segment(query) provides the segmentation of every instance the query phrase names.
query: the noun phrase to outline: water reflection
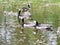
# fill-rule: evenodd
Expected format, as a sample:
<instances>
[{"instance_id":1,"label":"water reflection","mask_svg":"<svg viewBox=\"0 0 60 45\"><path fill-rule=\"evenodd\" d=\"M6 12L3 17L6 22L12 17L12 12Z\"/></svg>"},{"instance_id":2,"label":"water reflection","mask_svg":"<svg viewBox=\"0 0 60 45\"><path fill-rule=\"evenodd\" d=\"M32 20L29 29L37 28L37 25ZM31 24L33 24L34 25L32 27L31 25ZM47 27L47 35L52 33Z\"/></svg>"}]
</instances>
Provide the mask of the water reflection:
<instances>
[{"instance_id":1,"label":"water reflection","mask_svg":"<svg viewBox=\"0 0 60 45\"><path fill-rule=\"evenodd\" d=\"M1 45L6 45L11 44L12 33L10 33L15 31L15 28L10 26L15 26L15 21L13 17L11 16L4 16L2 19L2 22L0 26L1 40L1 43L2 41Z\"/></svg>"}]
</instances>

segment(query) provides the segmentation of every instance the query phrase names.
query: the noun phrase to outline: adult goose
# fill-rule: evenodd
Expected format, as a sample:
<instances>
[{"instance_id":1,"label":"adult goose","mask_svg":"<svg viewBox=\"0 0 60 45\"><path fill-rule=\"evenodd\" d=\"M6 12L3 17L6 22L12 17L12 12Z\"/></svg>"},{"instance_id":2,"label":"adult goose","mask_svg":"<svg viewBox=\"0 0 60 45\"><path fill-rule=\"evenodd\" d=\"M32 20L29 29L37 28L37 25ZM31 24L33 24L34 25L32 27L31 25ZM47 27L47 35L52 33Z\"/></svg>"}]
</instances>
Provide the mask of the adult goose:
<instances>
[{"instance_id":1,"label":"adult goose","mask_svg":"<svg viewBox=\"0 0 60 45\"><path fill-rule=\"evenodd\" d=\"M24 19L23 18L27 20L30 19L31 13L27 11L25 13L24 11L22 15L21 12L21 10L19 8L18 15L18 20L20 23L20 19Z\"/></svg>"},{"instance_id":2,"label":"adult goose","mask_svg":"<svg viewBox=\"0 0 60 45\"><path fill-rule=\"evenodd\" d=\"M37 27L36 25L36 29L42 30L53 31L52 29L52 25L48 24L39 24Z\"/></svg>"},{"instance_id":3,"label":"adult goose","mask_svg":"<svg viewBox=\"0 0 60 45\"><path fill-rule=\"evenodd\" d=\"M53 27L49 24L39 24L38 21L28 22L29 23L24 23L24 17L22 20L22 29L24 30L25 27L32 28L33 26L36 30L40 29L38 30L43 30L52 31L51 27Z\"/></svg>"},{"instance_id":4,"label":"adult goose","mask_svg":"<svg viewBox=\"0 0 60 45\"><path fill-rule=\"evenodd\" d=\"M27 20L31 18L31 13L28 11L23 12L22 16L21 14L21 11L19 11L18 16L20 19L24 19L23 18Z\"/></svg>"}]
</instances>

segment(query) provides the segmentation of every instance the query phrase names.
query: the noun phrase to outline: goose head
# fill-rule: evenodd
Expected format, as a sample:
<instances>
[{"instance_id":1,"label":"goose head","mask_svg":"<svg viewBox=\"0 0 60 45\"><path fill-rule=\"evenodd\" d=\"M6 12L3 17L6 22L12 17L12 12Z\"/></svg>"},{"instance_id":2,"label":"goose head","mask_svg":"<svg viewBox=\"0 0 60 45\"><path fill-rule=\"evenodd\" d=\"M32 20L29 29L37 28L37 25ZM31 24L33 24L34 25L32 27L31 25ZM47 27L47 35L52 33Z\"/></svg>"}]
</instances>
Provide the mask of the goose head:
<instances>
[{"instance_id":1,"label":"goose head","mask_svg":"<svg viewBox=\"0 0 60 45\"><path fill-rule=\"evenodd\" d=\"M50 31L54 31L49 27L47 27L46 30Z\"/></svg>"},{"instance_id":2,"label":"goose head","mask_svg":"<svg viewBox=\"0 0 60 45\"><path fill-rule=\"evenodd\" d=\"M28 6L29 9L30 7L30 3L29 2L27 6Z\"/></svg>"},{"instance_id":3,"label":"goose head","mask_svg":"<svg viewBox=\"0 0 60 45\"><path fill-rule=\"evenodd\" d=\"M27 6L22 8L23 10L23 12L29 11L30 5L31 4L27 4Z\"/></svg>"}]
</instances>

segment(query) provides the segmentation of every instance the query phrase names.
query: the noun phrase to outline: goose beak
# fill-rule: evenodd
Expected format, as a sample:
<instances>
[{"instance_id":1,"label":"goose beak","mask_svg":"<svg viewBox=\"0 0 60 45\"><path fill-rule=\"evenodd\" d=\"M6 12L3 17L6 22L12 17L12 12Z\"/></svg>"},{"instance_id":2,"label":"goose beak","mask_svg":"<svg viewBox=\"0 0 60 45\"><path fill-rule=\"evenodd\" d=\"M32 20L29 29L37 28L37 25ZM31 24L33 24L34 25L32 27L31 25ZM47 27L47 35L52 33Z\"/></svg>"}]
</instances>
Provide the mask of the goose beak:
<instances>
[{"instance_id":1,"label":"goose beak","mask_svg":"<svg viewBox=\"0 0 60 45\"><path fill-rule=\"evenodd\" d=\"M45 28L49 31L54 31L50 28Z\"/></svg>"}]
</instances>

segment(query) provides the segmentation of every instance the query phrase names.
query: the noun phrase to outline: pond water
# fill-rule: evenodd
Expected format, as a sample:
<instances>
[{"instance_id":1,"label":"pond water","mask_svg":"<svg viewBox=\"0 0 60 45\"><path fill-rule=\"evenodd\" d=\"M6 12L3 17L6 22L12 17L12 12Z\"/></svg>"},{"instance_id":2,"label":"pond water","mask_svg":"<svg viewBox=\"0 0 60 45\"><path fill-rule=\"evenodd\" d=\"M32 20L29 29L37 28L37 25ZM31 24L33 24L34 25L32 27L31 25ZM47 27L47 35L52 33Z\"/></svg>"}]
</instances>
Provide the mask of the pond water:
<instances>
[{"instance_id":1,"label":"pond water","mask_svg":"<svg viewBox=\"0 0 60 45\"><path fill-rule=\"evenodd\" d=\"M20 30L21 27L19 23L18 22L17 17L11 16L3 16L1 25L0 26L0 45L57 45L57 36L55 32L54 31L50 32L52 31L48 31L44 30L46 31L41 31L41 34L39 31L39 33L35 35L36 34L31 34L31 33L27 31L28 30L28 27L27 30L26 31L28 32L24 33L21 33L21 28ZM34 32L33 30L32 32ZM29 35L29 33L30 33L30 34ZM41 36L40 37L40 35L41 35ZM36 38L36 36L37 36L37 37ZM39 37L38 38L38 36L39 36ZM30 39L30 37L31 37L31 38ZM35 39L34 40L34 38L35 38Z\"/></svg>"},{"instance_id":2,"label":"pond water","mask_svg":"<svg viewBox=\"0 0 60 45\"><path fill-rule=\"evenodd\" d=\"M3 16L1 25L0 26L0 33L1 45L7 45L11 43L11 41L10 41L12 37L12 34L15 30L16 26L14 25L16 25L15 21L17 20L13 18L15 17L9 16Z\"/></svg>"}]
</instances>

